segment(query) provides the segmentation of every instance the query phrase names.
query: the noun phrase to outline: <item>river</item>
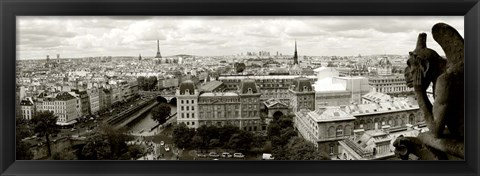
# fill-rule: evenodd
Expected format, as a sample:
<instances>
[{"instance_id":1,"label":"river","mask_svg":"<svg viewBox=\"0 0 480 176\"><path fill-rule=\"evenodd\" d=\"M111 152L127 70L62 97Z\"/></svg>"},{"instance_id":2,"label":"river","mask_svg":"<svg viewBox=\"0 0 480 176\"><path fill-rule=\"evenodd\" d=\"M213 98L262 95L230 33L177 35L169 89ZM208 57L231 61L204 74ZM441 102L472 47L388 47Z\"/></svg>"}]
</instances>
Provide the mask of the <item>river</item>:
<instances>
[{"instance_id":1,"label":"river","mask_svg":"<svg viewBox=\"0 0 480 176\"><path fill-rule=\"evenodd\" d=\"M152 117L152 115L150 111L149 111L138 118L140 119L136 122L135 121L134 125L129 129L135 133L137 133L143 130L145 131L149 131L152 128L158 124L158 123L154 121L151 117ZM171 110L171 114L174 114L176 111L176 107L171 105L170 104Z\"/></svg>"}]
</instances>

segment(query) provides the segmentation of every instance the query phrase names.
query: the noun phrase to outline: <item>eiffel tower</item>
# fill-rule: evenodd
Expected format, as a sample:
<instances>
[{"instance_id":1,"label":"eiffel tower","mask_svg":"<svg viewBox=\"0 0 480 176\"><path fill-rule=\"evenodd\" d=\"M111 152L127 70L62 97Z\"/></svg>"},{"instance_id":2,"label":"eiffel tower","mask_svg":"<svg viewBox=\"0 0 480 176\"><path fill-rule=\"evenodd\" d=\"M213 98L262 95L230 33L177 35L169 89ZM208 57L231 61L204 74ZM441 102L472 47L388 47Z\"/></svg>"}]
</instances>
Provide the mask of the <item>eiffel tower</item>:
<instances>
[{"instance_id":1,"label":"eiffel tower","mask_svg":"<svg viewBox=\"0 0 480 176\"><path fill-rule=\"evenodd\" d=\"M159 40L157 40L157 52L155 58L162 58L160 53L159 44Z\"/></svg>"}]
</instances>

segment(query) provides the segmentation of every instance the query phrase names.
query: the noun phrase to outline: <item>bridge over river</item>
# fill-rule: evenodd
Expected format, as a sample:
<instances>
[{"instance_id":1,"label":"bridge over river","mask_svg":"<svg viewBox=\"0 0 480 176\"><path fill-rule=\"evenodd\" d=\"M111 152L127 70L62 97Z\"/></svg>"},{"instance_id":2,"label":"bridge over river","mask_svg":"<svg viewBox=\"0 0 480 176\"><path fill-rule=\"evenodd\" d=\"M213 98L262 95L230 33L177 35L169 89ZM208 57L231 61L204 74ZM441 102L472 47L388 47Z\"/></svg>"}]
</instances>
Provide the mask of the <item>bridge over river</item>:
<instances>
[{"instance_id":1,"label":"bridge over river","mask_svg":"<svg viewBox=\"0 0 480 176\"><path fill-rule=\"evenodd\" d=\"M123 127L127 127L131 130L133 130L129 128L135 127L136 123L142 123L145 128L149 128L156 127L157 123L151 119L150 109L151 111L151 109L159 104L155 99L151 99L153 100L144 101L140 102L134 106L129 108L128 109L117 114L105 120L105 122L117 129ZM166 119L169 119L176 116L176 108L177 107L170 105L172 109L171 114L172 115ZM152 121L148 121L148 124L145 124L145 118L146 120L150 119ZM146 119L146 116L148 116L148 119ZM152 129L147 129L150 130Z\"/></svg>"}]
</instances>

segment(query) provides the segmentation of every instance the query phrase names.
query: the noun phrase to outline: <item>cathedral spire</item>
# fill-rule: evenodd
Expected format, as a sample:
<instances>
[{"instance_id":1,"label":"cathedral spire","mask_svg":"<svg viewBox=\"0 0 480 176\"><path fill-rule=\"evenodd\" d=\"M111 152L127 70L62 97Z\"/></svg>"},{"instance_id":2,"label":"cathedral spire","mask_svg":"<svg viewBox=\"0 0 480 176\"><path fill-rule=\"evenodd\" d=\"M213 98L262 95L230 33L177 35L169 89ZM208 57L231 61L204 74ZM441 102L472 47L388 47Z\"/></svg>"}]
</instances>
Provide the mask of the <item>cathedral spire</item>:
<instances>
[{"instance_id":1,"label":"cathedral spire","mask_svg":"<svg viewBox=\"0 0 480 176\"><path fill-rule=\"evenodd\" d=\"M295 39L295 50L293 60L294 58L294 65L297 64L298 64L297 48L297 44Z\"/></svg>"},{"instance_id":2,"label":"cathedral spire","mask_svg":"<svg viewBox=\"0 0 480 176\"><path fill-rule=\"evenodd\" d=\"M157 40L157 53L155 57L156 58L162 58L160 53L159 44L159 40Z\"/></svg>"}]
</instances>

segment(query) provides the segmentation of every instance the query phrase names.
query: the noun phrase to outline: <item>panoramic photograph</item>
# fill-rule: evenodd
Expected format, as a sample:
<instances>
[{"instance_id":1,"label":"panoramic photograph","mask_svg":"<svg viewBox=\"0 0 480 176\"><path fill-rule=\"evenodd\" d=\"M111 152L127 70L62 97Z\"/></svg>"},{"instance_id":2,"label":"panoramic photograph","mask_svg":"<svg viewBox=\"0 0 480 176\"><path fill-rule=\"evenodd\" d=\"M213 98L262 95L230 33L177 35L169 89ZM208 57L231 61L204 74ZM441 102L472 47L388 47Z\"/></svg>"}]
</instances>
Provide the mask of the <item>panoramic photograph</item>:
<instances>
[{"instance_id":1,"label":"panoramic photograph","mask_svg":"<svg viewBox=\"0 0 480 176\"><path fill-rule=\"evenodd\" d=\"M16 16L16 160L196 160L200 161L299 160L464 160L464 16Z\"/></svg>"}]
</instances>

